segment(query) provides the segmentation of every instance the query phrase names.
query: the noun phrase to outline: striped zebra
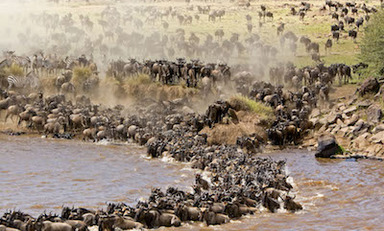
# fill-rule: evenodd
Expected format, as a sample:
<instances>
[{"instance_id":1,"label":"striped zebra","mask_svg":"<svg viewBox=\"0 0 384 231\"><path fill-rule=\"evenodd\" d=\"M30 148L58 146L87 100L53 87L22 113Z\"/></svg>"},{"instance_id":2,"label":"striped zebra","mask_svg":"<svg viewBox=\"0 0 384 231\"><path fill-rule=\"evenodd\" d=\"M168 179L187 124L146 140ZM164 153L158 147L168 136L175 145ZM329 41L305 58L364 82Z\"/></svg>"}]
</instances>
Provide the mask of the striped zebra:
<instances>
[{"instance_id":1,"label":"striped zebra","mask_svg":"<svg viewBox=\"0 0 384 231\"><path fill-rule=\"evenodd\" d=\"M40 82L38 77L30 72L25 76L14 76L12 75L7 77L8 87L9 91L11 89L28 89L37 88L40 86Z\"/></svg>"},{"instance_id":2,"label":"striped zebra","mask_svg":"<svg viewBox=\"0 0 384 231\"><path fill-rule=\"evenodd\" d=\"M78 65L78 59L72 57L68 57L68 55L64 60L64 61L66 64L66 69L70 69L71 70L76 66Z\"/></svg>"}]
</instances>

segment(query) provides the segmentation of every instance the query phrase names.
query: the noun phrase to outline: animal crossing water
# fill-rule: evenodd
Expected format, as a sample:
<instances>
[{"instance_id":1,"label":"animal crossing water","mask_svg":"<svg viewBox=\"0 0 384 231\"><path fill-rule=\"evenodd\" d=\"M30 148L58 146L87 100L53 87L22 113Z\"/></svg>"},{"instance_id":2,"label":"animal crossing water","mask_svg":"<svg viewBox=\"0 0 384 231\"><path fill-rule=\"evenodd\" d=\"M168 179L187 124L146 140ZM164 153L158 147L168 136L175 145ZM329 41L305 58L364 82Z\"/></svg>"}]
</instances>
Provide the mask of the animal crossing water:
<instances>
[{"instance_id":1,"label":"animal crossing water","mask_svg":"<svg viewBox=\"0 0 384 231\"><path fill-rule=\"evenodd\" d=\"M105 202L123 202L134 205L138 199L147 197L152 187L176 186L188 190L192 182L194 172L185 165L178 163L169 163L156 159L145 159L145 149L130 145L116 145L96 144L73 141L42 139L38 137L28 137L0 136L0 145L3 156L0 167L0 208L2 212L8 209L20 209L33 215L46 211L60 212L62 205L71 206L82 206L90 208L105 208ZM320 230L360 229L375 230L382 228L384 200L384 163L379 161L351 160L316 160L311 152L303 151L283 151L278 153L262 155L277 159L286 159L288 171L293 180L297 201L303 204L304 211L292 214L281 211L275 214L264 212L234 221L218 228L225 230ZM174 230L213 230L219 227L206 227L200 223L186 225Z\"/></svg>"}]
</instances>

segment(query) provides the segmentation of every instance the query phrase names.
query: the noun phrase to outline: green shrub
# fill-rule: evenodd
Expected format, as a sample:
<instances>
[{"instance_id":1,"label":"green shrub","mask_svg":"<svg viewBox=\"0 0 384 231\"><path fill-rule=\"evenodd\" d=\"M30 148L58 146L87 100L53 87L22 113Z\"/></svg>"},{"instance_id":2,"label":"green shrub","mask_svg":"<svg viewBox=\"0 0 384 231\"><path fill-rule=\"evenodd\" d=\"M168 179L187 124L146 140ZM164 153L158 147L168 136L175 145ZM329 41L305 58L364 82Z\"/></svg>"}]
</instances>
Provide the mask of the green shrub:
<instances>
[{"instance_id":1,"label":"green shrub","mask_svg":"<svg viewBox=\"0 0 384 231\"><path fill-rule=\"evenodd\" d=\"M360 59L364 62L370 65L370 67L374 69L376 73L384 74L384 48L383 50L384 44L384 11L380 10L379 12L373 15L366 27L364 36L361 42L361 52Z\"/></svg>"},{"instance_id":2,"label":"green shrub","mask_svg":"<svg viewBox=\"0 0 384 231\"><path fill-rule=\"evenodd\" d=\"M261 119L269 120L273 120L274 116L274 112L272 108L262 103L258 102L255 101L246 97L238 95L232 97L229 101L230 105L236 109L237 110L249 111L255 113L259 115Z\"/></svg>"}]
</instances>

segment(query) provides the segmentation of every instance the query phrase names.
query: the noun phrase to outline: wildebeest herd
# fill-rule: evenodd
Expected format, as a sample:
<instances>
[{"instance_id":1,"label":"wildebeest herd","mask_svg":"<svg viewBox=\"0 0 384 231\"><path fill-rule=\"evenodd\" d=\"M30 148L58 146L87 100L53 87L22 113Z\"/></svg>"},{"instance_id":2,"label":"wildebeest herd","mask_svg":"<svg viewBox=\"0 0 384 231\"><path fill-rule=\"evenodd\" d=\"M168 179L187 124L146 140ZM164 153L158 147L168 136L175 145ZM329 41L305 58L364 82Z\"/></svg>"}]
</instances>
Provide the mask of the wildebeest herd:
<instances>
[{"instance_id":1,"label":"wildebeest herd","mask_svg":"<svg viewBox=\"0 0 384 231\"><path fill-rule=\"evenodd\" d=\"M0 219L0 230L47 231L59 231L86 230L96 224L100 230L122 230L136 228L156 228L162 226L180 226L182 222L201 221L209 225L223 224L247 214L259 213L262 207L274 213L283 208L291 212L302 210L301 206L290 193L292 186L288 182L283 162L254 156L267 143L281 146L299 144L313 126L308 118L313 108L330 104L329 94L338 79L339 86L349 81L353 75L368 66L362 62L352 66L342 63L325 65L320 58L320 45L306 36L299 37L291 31L285 31L286 23L281 23L276 27L280 48L261 41L260 35L253 33L252 15L246 15L248 35L228 32L218 28L213 35L204 33L205 41L200 43L202 34L187 33L185 27L202 20L215 24L226 18L229 12L215 5L162 7L148 4L143 6L104 7L98 18L83 15L47 13L29 15L34 25L45 33L27 30L17 34L18 40L24 42L32 55L18 55L12 51L4 52L4 59L0 63L0 113L5 113L5 122L10 119L27 130L48 136L71 139L77 136L86 141L108 140L125 142L130 140L147 147L148 154L152 157L169 156L178 161L191 163L192 168L208 172L207 176L196 174L192 192L188 192L169 187L165 192L155 188L147 200L134 205L118 204L109 204L105 211L63 207L61 215L43 213L36 218L18 211L7 211ZM216 97L225 95L233 88L237 93L267 105L273 109L275 118L265 126L265 136L253 134L237 138L236 144L211 145L207 140L207 134L201 131L206 127L214 128L216 124L236 123L239 108L229 100L214 101L202 115L191 110L192 99L187 97L163 101L147 97L128 110L124 105L106 106L93 103L94 93L102 87L100 73L113 77L121 84L127 79L135 78L139 75L148 75L152 81L167 85L184 85L201 90L200 99L212 94ZM332 37L338 42L345 25L357 28L349 30L348 35L356 40L358 28L377 10L364 4L345 3L326 1L330 16L338 22L331 27ZM287 43L290 52L296 56L297 42L301 43L307 52L317 63L311 66L299 67L279 59ZM270 6L260 5L259 27L276 20ZM290 8L291 14L299 16L302 22L313 7L312 3L302 2L299 6ZM16 66L22 69L20 74L2 75ZM170 22L176 19L180 27L171 32ZM80 80L74 77L78 71L86 71L85 77ZM147 33L148 28L163 27L162 34L158 31ZM41 45L41 41L47 41L43 50L36 51L36 44ZM43 84L43 78L53 79L50 86ZM324 48L331 49L333 40L328 39ZM251 62L236 62L245 57L255 60ZM355 20L352 16L362 12L366 15ZM50 95L46 91L49 87L55 89L55 93ZM19 23L26 22L26 18L19 17ZM320 12L328 10L323 6Z\"/></svg>"}]
</instances>

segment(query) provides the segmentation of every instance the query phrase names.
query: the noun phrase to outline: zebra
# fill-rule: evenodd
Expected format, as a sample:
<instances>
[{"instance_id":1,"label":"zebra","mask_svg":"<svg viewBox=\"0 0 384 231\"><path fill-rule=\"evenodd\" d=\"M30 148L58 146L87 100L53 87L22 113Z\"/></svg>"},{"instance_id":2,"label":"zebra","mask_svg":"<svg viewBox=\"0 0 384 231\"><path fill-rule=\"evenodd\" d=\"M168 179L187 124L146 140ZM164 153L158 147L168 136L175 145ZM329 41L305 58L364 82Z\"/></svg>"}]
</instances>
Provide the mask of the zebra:
<instances>
[{"instance_id":1,"label":"zebra","mask_svg":"<svg viewBox=\"0 0 384 231\"><path fill-rule=\"evenodd\" d=\"M7 77L8 86L8 90L13 89L11 88L21 89L30 88L30 89L34 88L38 88L40 86L40 82L38 77L32 73L32 71L25 76L17 76L11 75Z\"/></svg>"},{"instance_id":2,"label":"zebra","mask_svg":"<svg viewBox=\"0 0 384 231\"><path fill-rule=\"evenodd\" d=\"M71 70L78 64L78 60L74 58L67 56L64 60L64 61L66 64L66 69L71 69Z\"/></svg>"}]
</instances>

